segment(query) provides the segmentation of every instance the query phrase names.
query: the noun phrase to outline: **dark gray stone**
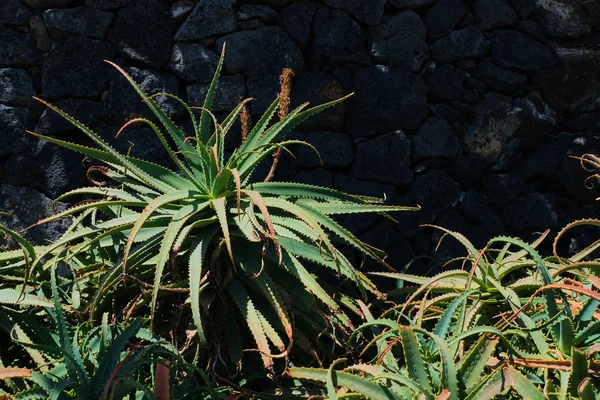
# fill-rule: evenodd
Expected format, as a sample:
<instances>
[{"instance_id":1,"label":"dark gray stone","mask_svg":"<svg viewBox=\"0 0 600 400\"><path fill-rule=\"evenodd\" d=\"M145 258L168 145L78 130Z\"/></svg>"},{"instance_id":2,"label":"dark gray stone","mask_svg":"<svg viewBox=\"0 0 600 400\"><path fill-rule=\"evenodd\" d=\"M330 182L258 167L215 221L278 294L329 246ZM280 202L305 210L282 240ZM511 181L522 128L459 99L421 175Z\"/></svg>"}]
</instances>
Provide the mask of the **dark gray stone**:
<instances>
[{"instance_id":1,"label":"dark gray stone","mask_svg":"<svg viewBox=\"0 0 600 400\"><path fill-rule=\"evenodd\" d=\"M20 66L27 67L34 65L39 58L36 49L35 42L32 35L23 33L19 33L7 27L0 25L0 43L3 43L0 47L0 67Z\"/></svg>"},{"instance_id":2,"label":"dark gray stone","mask_svg":"<svg viewBox=\"0 0 600 400\"><path fill-rule=\"evenodd\" d=\"M21 69L8 68L4 68L0 70L0 103L13 106L24 106L26 107L34 105L34 101L32 97L36 95L32 80L25 70Z\"/></svg>"},{"instance_id":3,"label":"dark gray stone","mask_svg":"<svg viewBox=\"0 0 600 400\"><path fill-rule=\"evenodd\" d=\"M235 17L231 1L213 0L199 0L190 15L180 27L175 36L175 41L195 41L208 36L213 36L225 34L235 31L236 25Z\"/></svg>"},{"instance_id":4,"label":"dark gray stone","mask_svg":"<svg viewBox=\"0 0 600 400\"><path fill-rule=\"evenodd\" d=\"M371 0L367 2L360 0L323 0L328 7L341 9L349 13L358 20L369 25L375 25L379 23L383 15L385 4L387 0Z\"/></svg>"},{"instance_id":5,"label":"dark gray stone","mask_svg":"<svg viewBox=\"0 0 600 400\"><path fill-rule=\"evenodd\" d=\"M57 203L40 193L29 187L17 187L6 184L0 185L0 207L5 214L0 214L0 224L15 231L19 231L29 227L35 224L40 220L55 214L66 209L67 205L63 203ZM47 240L54 241L58 239L64 233L71 223L70 218L64 218L54 222L40 225L31 228L24 232L24 237L34 243L40 245L47 244ZM0 241L0 248L18 248L18 243L11 243L11 240L1 236Z\"/></svg>"},{"instance_id":6,"label":"dark gray stone","mask_svg":"<svg viewBox=\"0 0 600 400\"><path fill-rule=\"evenodd\" d=\"M461 156L448 165L445 169L445 172L461 185L465 189L473 188L477 187L484 173L485 167L485 163L479 158L468 156Z\"/></svg>"},{"instance_id":7,"label":"dark gray stone","mask_svg":"<svg viewBox=\"0 0 600 400\"><path fill-rule=\"evenodd\" d=\"M481 226L492 236L497 236L502 235L505 233L503 224L500 219L491 208L487 206L483 198L474 190L469 190L460 198L457 210L464 216L471 221Z\"/></svg>"},{"instance_id":8,"label":"dark gray stone","mask_svg":"<svg viewBox=\"0 0 600 400\"><path fill-rule=\"evenodd\" d=\"M279 76L269 75L271 76L252 76L247 79L247 85L249 96L254 99L250 104L252 113L254 115L264 113L279 94L280 89Z\"/></svg>"},{"instance_id":9,"label":"dark gray stone","mask_svg":"<svg viewBox=\"0 0 600 400\"><path fill-rule=\"evenodd\" d=\"M55 47L45 60L42 72L42 92L45 99L56 99L72 97L93 98L98 98L108 85L108 73L112 68L102 60L112 60L115 55L113 47L108 43L81 36L73 36L68 38L62 43Z\"/></svg>"},{"instance_id":10,"label":"dark gray stone","mask_svg":"<svg viewBox=\"0 0 600 400\"><path fill-rule=\"evenodd\" d=\"M322 168L306 172L300 173L295 177L295 182L301 183L319 186L328 188L332 186L332 176L330 172Z\"/></svg>"},{"instance_id":11,"label":"dark gray stone","mask_svg":"<svg viewBox=\"0 0 600 400\"><path fill-rule=\"evenodd\" d=\"M0 4L0 23L9 25L18 26L27 26L31 15L30 11L18 0L3 0L2 4Z\"/></svg>"},{"instance_id":12,"label":"dark gray stone","mask_svg":"<svg viewBox=\"0 0 600 400\"><path fill-rule=\"evenodd\" d=\"M313 132L309 133L295 133L286 139L295 139L304 141L314 146L320 155L324 167L329 170L343 168L349 166L354 160L354 154L350 137L344 134L335 132ZM293 151L296 157L297 165L302 168L311 169L321 167L319 158L313 149L303 145L297 145Z\"/></svg>"},{"instance_id":13,"label":"dark gray stone","mask_svg":"<svg viewBox=\"0 0 600 400\"><path fill-rule=\"evenodd\" d=\"M181 23L192 11L195 5L195 3L191 0L177 0L171 4L169 12L171 16L177 23Z\"/></svg>"},{"instance_id":14,"label":"dark gray stone","mask_svg":"<svg viewBox=\"0 0 600 400\"><path fill-rule=\"evenodd\" d=\"M566 38L591 34L592 29L591 25L586 24L587 14L581 0L538 0L536 3L535 18L540 24L548 36Z\"/></svg>"},{"instance_id":15,"label":"dark gray stone","mask_svg":"<svg viewBox=\"0 0 600 400\"><path fill-rule=\"evenodd\" d=\"M518 21L515 25L516 29L536 40L543 42L545 41L545 35L543 30L539 24L532 20L527 20L525 21Z\"/></svg>"},{"instance_id":16,"label":"dark gray stone","mask_svg":"<svg viewBox=\"0 0 600 400\"><path fill-rule=\"evenodd\" d=\"M428 98L432 100L455 100L460 98L463 92L463 85L467 75L464 71L449 64L442 64L428 79L428 83L429 89L428 94Z\"/></svg>"},{"instance_id":17,"label":"dark gray stone","mask_svg":"<svg viewBox=\"0 0 600 400\"><path fill-rule=\"evenodd\" d=\"M309 39L314 16L317 10L316 4L310 0L302 0L295 2L282 10L279 15L279 24L296 42L299 47L303 49L307 46Z\"/></svg>"},{"instance_id":18,"label":"dark gray stone","mask_svg":"<svg viewBox=\"0 0 600 400\"><path fill-rule=\"evenodd\" d=\"M558 217L556 211L556 200L555 195L546 193L536 193L530 195L517 198L504 209L501 214L502 221L509 232L521 232L527 230L543 231L546 229L554 229L558 227Z\"/></svg>"},{"instance_id":19,"label":"dark gray stone","mask_svg":"<svg viewBox=\"0 0 600 400\"><path fill-rule=\"evenodd\" d=\"M217 67L220 58L213 52L200 44L192 44L178 43L173 46L169 68L175 72L181 79L199 82L211 82Z\"/></svg>"},{"instance_id":20,"label":"dark gray stone","mask_svg":"<svg viewBox=\"0 0 600 400\"><path fill-rule=\"evenodd\" d=\"M439 63L451 63L463 59L474 59L483 57L488 53L490 46L488 41L484 38L479 29L474 26L470 26L467 28L453 32L449 35L437 41L430 46L431 53L434 60Z\"/></svg>"},{"instance_id":21,"label":"dark gray stone","mask_svg":"<svg viewBox=\"0 0 600 400\"><path fill-rule=\"evenodd\" d=\"M401 66L411 71L416 72L420 70L425 62L429 59L429 51L425 40L426 32L425 26L418 15L412 11L404 11L387 18L383 20L381 24L375 26L369 29L370 52L373 58L378 64Z\"/></svg>"},{"instance_id":22,"label":"dark gray stone","mask_svg":"<svg viewBox=\"0 0 600 400\"><path fill-rule=\"evenodd\" d=\"M128 59L151 67L160 68L168 62L171 52L175 27L174 21L156 0L136 0L118 12L116 19L109 31L108 38L115 46L119 53Z\"/></svg>"},{"instance_id":23,"label":"dark gray stone","mask_svg":"<svg viewBox=\"0 0 600 400\"><path fill-rule=\"evenodd\" d=\"M516 165L521 155L522 151L522 141L519 139L513 139L508 142L504 147L501 153L497 162L489 168L490 171L495 172L501 172L506 171L510 169Z\"/></svg>"},{"instance_id":24,"label":"dark gray stone","mask_svg":"<svg viewBox=\"0 0 600 400\"><path fill-rule=\"evenodd\" d=\"M517 115L522 117L523 121L517 131L515 136L520 139L523 151L528 152L532 151L538 147L541 143L545 141L550 134L555 131L555 127L557 123L557 114L537 95L532 94L516 102L516 106L518 110Z\"/></svg>"},{"instance_id":25,"label":"dark gray stone","mask_svg":"<svg viewBox=\"0 0 600 400\"><path fill-rule=\"evenodd\" d=\"M517 21L517 14L509 4L508 0L477 0L474 5L474 10L475 20L481 30L484 31L500 27L511 25Z\"/></svg>"},{"instance_id":26,"label":"dark gray stone","mask_svg":"<svg viewBox=\"0 0 600 400\"><path fill-rule=\"evenodd\" d=\"M9 154L16 154L22 152L31 146L33 141L32 136L26 133L25 130L32 130L35 125L35 117L34 113L26 108L20 107L11 107L0 104L0 158Z\"/></svg>"},{"instance_id":27,"label":"dark gray stone","mask_svg":"<svg viewBox=\"0 0 600 400\"><path fill-rule=\"evenodd\" d=\"M509 0L513 9L516 11L521 19L527 19L531 13L535 10L536 6L536 0Z\"/></svg>"},{"instance_id":28,"label":"dark gray stone","mask_svg":"<svg viewBox=\"0 0 600 400\"><path fill-rule=\"evenodd\" d=\"M36 48L43 53L48 53L52 48L53 44L52 40L49 35L42 17L39 15L33 15L29 21L29 29L35 40Z\"/></svg>"},{"instance_id":29,"label":"dark gray stone","mask_svg":"<svg viewBox=\"0 0 600 400\"><path fill-rule=\"evenodd\" d=\"M261 5L243 4L237 11L237 18L239 21L258 20L264 22L272 21L278 17L277 12L270 7L266 5Z\"/></svg>"},{"instance_id":30,"label":"dark gray stone","mask_svg":"<svg viewBox=\"0 0 600 400\"><path fill-rule=\"evenodd\" d=\"M291 108L295 108L306 102L310 103L311 106L315 106L341 98L345 95L344 91L340 84L335 78L328 74L320 72L305 72L296 79L291 94ZM344 119L346 111L346 101L328 109L313 116L301 124L297 129L304 131L312 131L325 130L342 131L344 124Z\"/></svg>"},{"instance_id":31,"label":"dark gray stone","mask_svg":"<svg viewBox=\"0 0 600 400\"><path fill-rule=\"evenodd\" d=\"M417 129L427 114L426 86L420 76L409 73L401 69L395 70L380 66L357 70L355 74L353 83L354 95L349 99L345 128L352 136L370 136L399 129Z\"/></svg>"},{"instance_id":32,"label":"dark gray stone","mask_svg":"<svg viewBox=\"0 0 600 400\"><path fill-rule=\"evenodd\" d=\"M11 185L20 186L29 186L51 198L55 198L68 191L86 185L86 169L82 163L84 156L71 150L40 140L32 147L30 155L10 157L3 170L3 180Z\"/></svg>"},{"instance_id":33,"label":"dark gray stone","mask_svg":"<svg viewBox=\"0 0 600 400\"><path fill-rule=\"evenodd\" d=\"M252 75L279 75L284 68L291 68L299 75L305 68L300 50L284 31L278 27L268 26L257 30L238 32L228 35L217 40L216 47L220 51L226 42L225 68L230 73L240 73L245 76ZM251 53L252 57L248 57Z\"/></svg>"},{"instance_id":34,"label":"dark gray stone","mask_svg":"<svg viewBox=\"0 0 600 400\"><path fill-rule=\"evenodd\" d=\"M405 271L407 267L416 256L410 245L394 228L390 221L382 221L367 232L359 236L360 240L386 252L385 262L393 268L399 271ZM370 271L385 270L378 262L369 257L366 257L364 267Z\"/></svg>"},{"instance_id":35,"label":"dark gray stone","mask_svg":"<svg viewBox=\"0 0 600 400\"><path fill-rule=\"evenodd\" d=\"M532 80L541 87L544 99L554 109L571 116L593 111L600 110L600 51L581 48L559 48L554 48L560 63L550 71L533 75Z\"/></svg>"},{"instance_id":36,"label":"dark gray stone","mask_svg":"<svg viewBox=\"0 0 600 400\"><path fill-rule=\"evenodd\" d=\"M262 22L258 20L251 20L247 21L238 21L237 26L238 30L252 30L259 29L265 26L265 23Z\"/></svg>"},{"instance_id":37,"label":"dark gray stone","mask_svg":"<svg viewBox=\"0 0 600 400\"><path fill-rule=\"evenodd\" d=\"M526 186L526 182L520 175L512 173L494 174L496 173L486 173L482 179L482 184L483 194L486 196L488 204L498 210L502 209L509 203L522 193Z\"/></svg>"},{"instance_id":38,"label":"dark gray stone","mask_svg":"<svg viewBox=\"0 0 600 400\"><path fill-rule=\"evenodd\" d=\"M411 9L425 7L435 4L438 0L388 0L388 6L394 9Z\"/></svg>"},{"instance_id":39,"label":"dark gray stone","mask_svg":"<svg viewBox=\"0 0 600 400\"><path fill-rule=\"evenodd\" d=\"M396 186L407 187L412 181L413 177L413 173L410 162L410 141L403 132L399 131L393 133L380 136L374 139L368 140L361 143L356 146L356 158L353 170L353 176L359 179L384 183L390 183Z\"/></svg>"},{"instance_id":40,"label":"dark gray stone","mask_svg":"<svg viewBox=\"0 0 600 400\"><path fill-rule=\"evenodd\" d=\"M86 0L86 5L102 10L114 10L126 6L134 0Z\"/></svg>"},{"instance_id":41,"label":"dark gray stone","mask_svg":"<svg viewBox=\"0 0 600 400\"><path fill-rule=\"evenodd\" d=\"M88 127L92 127L96 124L101 121L104 115L104 103L82 99L66 99L55 102L54 105L67 113ZM72 131L77 131L77 128L51 109L47 108L40 117L36 126L35 131L42 134L57 134Z\"/></svg>"},{"instance_id":42,"label":"dark gray stone","mask_svg":"<svg viewBox=\"0 0 600 400\"><path fill-rule=\"evenodd\" d=\"M78 7L69 9L52 9L46 10L42 13L45 24L51 37L55 40L61 40L69 34L80 34L89 36L93 38L103 39L112 23L114 16L112 13L93 9L88 7Z\"/></svg>"},{"instance_id":43,"label":"dark gray stone","mask_svg":"<svg viewBox=\"0 0 600 400\"><path fill-rule=\"evenodd\" d=\"M533 152L523 157L519 166L519 170L525 179L540 181L552 181L556 179L557 170L562 162L564 157L572 142L573 138L572 134L561 134L557 135L552 135Z\"/></svg>"},{"instance_id":44,"label":"dark gray stone","mask_svg":"<svg viewBox=\"0 0 600 400\"><path fill-rule=\"evenodd\" d=\"M454 158L459 154L460 148L458 140L455 134L447 121L439 118L429 118L419 129L412 141L413 149L413 160L418 161L430 158Z\"/></svg>"},{"instance_id":45,"label":"dark gray stone","mask_svg":"<svg viewBox=\"0 0 600 400\"><path fill-rule=\"evenodd\" d=\"M234 76L224 76L220 78L216 88L213 103L212 112L217 112L230 111L234 109L244 97L246 88L244 80L240 75ZM190 105L197 106L203 106L209 87L209 83L188 86L187 91L188 101Z\"/></svg>"},{"instance_id":46,"label":"dark gray stone","mask_svg":"<svg viewBox=\"0 0 600 400\"><path fill-rule=\"evenodd\" d=\"M108 117L114 122L118 124L122 124L131 119L139 117L143 117L155 120L156 118L130 84L118 71L112 70L109 75L110 85L110 89L106 106ZM142 70L134 67L127 69L128 74L134 79L146 94L150 95L161 92L167 92L179 97L178 82L175 76L150 70ZM182 115L184 111L179 103L174 100L164 96L159 96L154 98L161 108L172 118Z\"/></svg>"},{"instance_id":47,"label":"dark gray stone","mask_svg":"<svg viewBox=\"0 0 600 400\"><path fill-rule=\"evenodd\" d=\"M451 33L470 12L468 6L460 0L440 0L425 14L425 23L427 27L427 37L429 41L434 41Z\"/></svg>"},{"instance_id":48,"label":"dark gray stone","mask_svg":"<svg viewBox=\"0 0 600 400\"><path fill-rule=\"evenodd\" d=\"M395 204L404 204L414 206L418 205L422 207L419 211L403 214L402 223L397 226L404 237L411 237L419 229L419 225L433 222L458 202L460 191L460 186L445 173L437 169L430 169L421 174L416 176L410 188L408 196L398 199Z\"/></svg>"},{"instance_id":49,"label":"dark gray stone","mask_svg":"<svg viewBox=\"0 0 600 400\"><path fill-rule=\"evenodd\" d=\"M499 67L492 63L478 63L474 72L472 73L479 79L484 82L488 89L501 93L512 94L519 91L527 81L527 77L511 70Z\"/></svg>"},{"instance_id":50,"label":"dark gray stone","mask_svg":"<svg viewBox=\"0 0 600 400\"><path fill-rule=\"evenodd\" d=\"M370 59L366 45L366 40L360 25L349 16L346 12L339 10L331 10L326 8L322 8L316 13L313 25L313 39L309 51L310 63L314 69L320 69L325 66L329 66L337 64L347 64L366 65L370 63Z\"/></svg>"},{"instance_id":51,"label":"dark gray stone","mask_svg":"<svg viewBox=\"0 0 600 400\"><path fill-rule=\"evenodd\" d=\"M62 8L70 6L76 0L22 0L29 8L39 9L58 8Z\"/></svg>"},{"instance_id":52,"label":"dark gray stone","mask_svg":"<svg viewBox=\"0 0 600 400\"><path fill-rule=\"evenodd\" d=\"M519 32L505 29L494 30L492 41L491 39L492 52L494 60L499 66L507 68L514 68L527 71L540 69L551 68L556 64L556 58L551 50L544 45Z\"/></svg>"}]
</instances>

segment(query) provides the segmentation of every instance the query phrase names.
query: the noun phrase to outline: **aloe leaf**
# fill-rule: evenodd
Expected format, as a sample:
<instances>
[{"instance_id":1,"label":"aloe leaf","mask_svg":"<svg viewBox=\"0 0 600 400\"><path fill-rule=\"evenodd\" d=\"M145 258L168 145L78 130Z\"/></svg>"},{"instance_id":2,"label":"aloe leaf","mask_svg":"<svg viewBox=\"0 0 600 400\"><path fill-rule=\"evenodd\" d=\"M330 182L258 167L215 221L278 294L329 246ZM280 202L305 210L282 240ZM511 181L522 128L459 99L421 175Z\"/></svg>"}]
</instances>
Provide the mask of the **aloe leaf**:
<instances>
[{"instance_id":1,"label":"aloe leaf","mask_svg":"<svg viewBox=\"0 0 600 400\"><path fill-rule=\"evenodd\" d=\"M54 304L48 300L29 293L24 293L19 290L12 288L0 288L0 303L10 305L24 305L40 307L54 307Z\"/></svg>"},{"instance_id":2,"label":"aloe leaf","mask_svg":"<svg viewBox=\"0 0 600 400\"><path fill-rule=\"evenodd\" d=\"M232 249L231 238L229 230L229 225L227 220L226 207L226 199L223 197L211 200L212 207L213 207L217 215L221 229L223 233L223 238L225 241L226 246L232 265L235 266L235 260Z\"/></svg>"},{"instance_id":3,"label":"aloe leaf","mask_svg":"<svg viewBox=\"0 0 600 400\"><path fill-rule=\"evenodd\" d=\"M347 388L352 391L361 395L370 400L409 400L413 398L413 394L408 388L400 393L395 392L386 387L356 375L339 371L333 371L331 379L339 386ZM293 378L304 380L318 381L324 383L327 381L328 370L320 369L291 367L288 371L289 375Z\"/></svg>"},{"instance_id":4,"label":"aloe leaf","mask_svg":"<svg viewBox=\"0 0 600 400\"><path fill-rule=\"evenodd\" d=\"M200 308L200 297L203 285L203 268L205 265L205 257L209 244L217 231L216 227L211 229L207 229L199 233L196 238L197 242L190 255L189 260L189 279L191 304L193 319L196 326L198 337L201 345L206 345L206 338L202 323Z\"/></svg>"},{"instance_id":5,"label":"aloe leaf","mask_svg":"<svg viewBox=\"0 0 600 400\"><path fill-rule=\"evenodd\" d=\"M482 376L490 357L493 355L498 343L498 339L490 339L485 336L481 336L478 340L469 350L464 357L460 359L457 370L457 375L461 380L464 387L468 390L476 384Z\"/></svg>"},{"instance_id":6,"label":"aloe leaf","mask_svg":"<svg viewBox=\"0 0 600 400\"><path fill-rule=\"evenodd\" d=\"M406 364L409 376L414 378L422 386L425 393L430 395L433 391L430 381L430 377L421 354L421 350L418 343L414 330L409 326L399 326L398 329L399 335L401 340Z\"/></svg>"},{"instance_id":7,"label":"aloe leaf","mask_svg":"<svg viewBox=\"0 0 600 400\"><path fill-rule=\"evenodd\" d=\"M201 142L205 144L208 142L209 136L211 119L208 110L212 109L215 91L218 84L218 81L221 71L225 55L225 44L222 48L220 58L212 80L211 80L203 106L204 110L202 111L200 120L199 133L197 137Z\"/></svg>"},{"instance_id":8,"label":"aloe leaf","mask_svg":"<svg viewBox=\"0 0 600 400\"><path fill-rule=\"evenodd\" d=\"M545 400L545 397L541 391L525 376L513 367L509 365L506 368L509 375L513 382L513 386L517 393L525 399L532 400Z\"/></svg>"},{"instance_id":9,"label":"aloe leaf","mask_svg":"<svg viewBox=\"0 0 600 400\"><path fill-rule=\"evenodd\" d=\"M234 279L228 284L226 289L244 318L252 334L260 352L265 368L270 369L273 365L273 360L270 356L270 351L266 335L264 331L256 308L243 285L238 280Z\"/></svg>"},{"instance_id":10,"label":"aloe leaf","mask_svg":"<svg viewBox=\"0 0 600 400\"><path fill-rule=\"evenodd\" d=\"M579 397L578 396L578 388L588 375L589 364L587 356L587 352L579 348L573 347L571 357L571 364L570 387L570 395L575 398Z\"/></svg>"},{"instance_id":11,"label":"aloe leaf","mask_svg":"<svg viewBox=\"0 0 600 400\"><path fill-rule=\"evenodd\" d=\"M376 203L383 203L383 198L347 194L333 189L317 186L299 183L277 182L261 182L249 184L251 188L263 194L286 196L300 198L319 199L327 201L334 201L347 202L355 204Z\"/></svg>"}]
</instances>

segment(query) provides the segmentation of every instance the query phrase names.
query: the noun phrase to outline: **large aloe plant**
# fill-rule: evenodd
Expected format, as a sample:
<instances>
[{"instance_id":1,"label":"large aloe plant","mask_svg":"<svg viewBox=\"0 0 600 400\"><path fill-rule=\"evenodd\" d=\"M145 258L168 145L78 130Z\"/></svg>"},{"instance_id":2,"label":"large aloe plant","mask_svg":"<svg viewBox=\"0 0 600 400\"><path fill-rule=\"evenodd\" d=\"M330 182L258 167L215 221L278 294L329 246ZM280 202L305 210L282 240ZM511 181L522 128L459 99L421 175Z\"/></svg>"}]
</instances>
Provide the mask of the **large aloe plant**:
<instances>
[{"instance_id":1,"label":"large aloe plant","mask_svg":"<svg viewBox=\"0 0 600 400\"><path fill-rule=\"evenodd\" d=\"M148 305L153 323L157 326L155 314L160 304L168 312L169 296L185 296L189 304L200 347L215 342L219 361L226 348L231 361L239 365L244 347L238 328L240 324L247 326L265 366L272 367L274 357L286 357L293 343L311 352L310 339L323 333L331 323L347 330L353 326L341 307L347 298L326 287L307 263L329 270L331 276L341 276L364 296L369 292L380 295L371 281L348 261L337 245L350 245L385 265L383 252L360 241L331 217L340 214L409 210L413 208L383 205L383 199L345 194L328 188L294 183L266 182L252 183L253 172L258 164L286 145L307 143L284 139L287 133L318 112L342 102L345 98L310 108L303 104L276 122L271 122L283 98L277 98L230 156L226 157L224 140L249 99L242 102L220 123L210 112L223 60L222 56L202 107L190 107L174 96L164 93L184 106L192 120L193 132L183 132L123 69L111 63L128 81L148 106L163 128L144 118L137 118L125 124L120 131L133 124L145 124L152 128L168 153L177 171L119 153L90 129L51 104L41 101L76 127L98 146L91 148L31 132L34 136L81 153L103 163L93 169L108 179L108 183L77 189L60 196L57 201L82 194L91 198L40 222L44 223L71 216L74 224L62 238L46 247L29 250L27 260L5 257L7 264L29 266L34 276L48 269L48 256L58 256L78 274L77 288L92 282L93 293L84 292L81 299L96 318L118 295L130 301L128 315ZM201 110L198 119L193 108Z\"/></svg>"}]
</instances>

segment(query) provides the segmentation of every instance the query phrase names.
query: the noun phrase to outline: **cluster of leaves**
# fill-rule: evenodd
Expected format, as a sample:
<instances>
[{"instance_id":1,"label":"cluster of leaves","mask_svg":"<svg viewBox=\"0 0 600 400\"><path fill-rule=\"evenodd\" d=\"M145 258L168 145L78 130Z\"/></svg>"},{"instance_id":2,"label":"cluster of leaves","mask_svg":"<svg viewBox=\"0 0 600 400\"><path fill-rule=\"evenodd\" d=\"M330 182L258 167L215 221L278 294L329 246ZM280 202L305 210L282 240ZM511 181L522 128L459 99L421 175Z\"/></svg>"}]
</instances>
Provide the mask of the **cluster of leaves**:
<instances>
[{"instance_id":1,"label":"cluster of leaves","mask_svg":"<svg viewBox=\"0 0 600 400\"><path fill-rule=\"evenodd\" d=\"M334 370L336 362L328 369L292 368L289 373L295 378L324 382L327 386L327 398L332 399L341 398L352 393L371 399L483 399L506 398L549 399L600 399L600 278L596 276L600 262L588 259L591 253L600 247L600 240L567 259L559 257L556 251L558 241L572 228L584 225L600 226L598 220L581 220L568 225L555 237L553 256L542 258L536 250L547 235L548 231L531 245L515 238L499 237L492 239L484 249L477 251L463 235L440 228L463 244L469 254L463 261L466 268L446 271L430 278L398 273L376 273L385 277L415 284L395 291L408 295L406 301L385 311L375 320L365 306L366 322L353 334L353 338L369 339L362 349L361 356L373 355L372 362L352 364L342 371Z\"/></svg>"}]
</instances>

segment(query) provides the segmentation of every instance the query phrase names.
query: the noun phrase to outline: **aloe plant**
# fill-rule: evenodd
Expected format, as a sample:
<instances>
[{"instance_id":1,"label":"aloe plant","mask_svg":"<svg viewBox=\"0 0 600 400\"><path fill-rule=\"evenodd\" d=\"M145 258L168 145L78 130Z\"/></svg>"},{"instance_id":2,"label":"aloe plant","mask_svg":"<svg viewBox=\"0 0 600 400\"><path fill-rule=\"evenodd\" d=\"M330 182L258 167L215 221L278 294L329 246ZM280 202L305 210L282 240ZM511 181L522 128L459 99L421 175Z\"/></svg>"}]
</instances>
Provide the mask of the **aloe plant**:
<instances>
[{"instance_id":1,"label":"aloe plant","mask_svg":"<svg viewBox=\"0 0 600 400\"><path fill-rule=\"evenodd\" d=\"M59 257L77 275L76 286L86 288L77 297L96 320L113 298L127 303L128 315L148 305L154 327L159 304L168 305L170 299L182 296L189 303L200 349L205 349L208 343L216 343L219 360L225 348L231 362L239 366L244 347L238 327L246 325L265 367L272 367L274 358L286 357L293 344L312 352L311 341L333 324L350 331L352 323L340 305L348 302L341 291L335 294L321 282L316 271L307 262L351 282L363 297L370 293L381 295L371 281L348 261L339 248L340 243L352 246L386 266L383 252L359 240L335 221L332 216L351 213L403 211L414 208L382 205L383 199L345 194L329 188L286 182L253 182L253 174L257 165L278 150L292 144L311 146L307 143L285 139L287 133L318 112L342 102L345 98L310 108L305 103L274 123L270 123L283 99L278 97L229 157L225 155L224 139L249 100L244 100L220 123L210 112L223 60L223 54L202 107L190 107L173 95L162 93L182 104L188 112L194 130L188 134L172 122L151 96L147 96L125 71L111 63L129 82L154 114L162 128L146 118L136 118L125 124L117 135L132 124L145 124L153 129L178 170L172 170L119 153L90 129L49 103L40 101L69 121L98 146L93 148L30 132L37 137L81 153L103 164L92 168L107 179L108 183L77 189L60 196L57 201L83 194L91 199L39 222L44 223L67 217L73 218L73 226L57 242L28 252L25 257L3 257L7 265L26 267L26 275L41 276L49 267L48 259ZM221 320L223 315L232 316L226 321ZM194 109L201 110L198 119Z\"/></svg>"},{"instance_id":2,"label":"aloe plant","mask_svg":"<svg viewBox=\"0 0 600 400\"><path fill-rule=\"evenodd\" d=\"M14 322L11 334L14 343L24 347L34 366L26 364L24 358L13 360L20 365L0 365L0 379L5 382L8 392L0 390L0 394L10 395L10 399L125 399L133 398L154 399L159 392L175 398L214 399L224 399L231 391L226 388L214 389L203 372L184 362L175 348L142 328L143 320L138 318L125 327L116 327L109 323L108 314L104 314L100 326L94 327L87 322L74 329L66 315L61 300L56 274L53 267L51 281L52 303L34 305L46 307L48 317L56 329L55 333L49 330L36 314L27 315L8 309L0 312L5 322ZM146 379L155 373L156 380Z\"/></svg>"}]
</instances>

